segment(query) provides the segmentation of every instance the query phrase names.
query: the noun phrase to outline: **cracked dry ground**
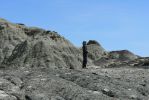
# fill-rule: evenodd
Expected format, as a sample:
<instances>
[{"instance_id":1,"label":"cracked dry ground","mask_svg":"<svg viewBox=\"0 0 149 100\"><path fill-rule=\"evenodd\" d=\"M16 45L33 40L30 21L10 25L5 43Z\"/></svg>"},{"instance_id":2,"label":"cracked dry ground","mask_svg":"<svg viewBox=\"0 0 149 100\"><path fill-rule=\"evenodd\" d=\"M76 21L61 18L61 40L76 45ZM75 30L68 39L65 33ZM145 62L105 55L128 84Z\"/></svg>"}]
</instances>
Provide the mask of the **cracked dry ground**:
<instances>
[{"instance_id":1,"label":"cracked dry ground","mask_svg":"<svg viewBox=\"0 0 149 100\"><path fill-rule=\"evenodd\" d=\"M22 68L18 69L10 69L0 70L0 77L1 75L0 82L0 100L148 100L149 96L149 70L147 69L131 68L120 68L94 69L92 68L80 70L57 69L37 68L32 69L28 68Z\"/></svg>"}]
</instances>

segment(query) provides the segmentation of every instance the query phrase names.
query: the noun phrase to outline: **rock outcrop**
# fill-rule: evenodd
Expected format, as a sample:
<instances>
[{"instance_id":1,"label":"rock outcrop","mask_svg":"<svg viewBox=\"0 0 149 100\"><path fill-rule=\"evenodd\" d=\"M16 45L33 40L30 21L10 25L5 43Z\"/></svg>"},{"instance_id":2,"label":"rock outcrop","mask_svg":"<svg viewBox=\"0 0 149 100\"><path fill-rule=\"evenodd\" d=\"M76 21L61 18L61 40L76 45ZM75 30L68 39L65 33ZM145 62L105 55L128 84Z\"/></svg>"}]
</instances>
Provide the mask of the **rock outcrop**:
<instances>
[{"instance_id":1,"label":"rock outcrop","mask_svg":"<svg viewBox=\"0 0 149 100\"><path fill-rule=\"evenodd\" d=\"M2 19L0 21L0 28L1 26L0 33L0 43L1 41L0 48L0 64L1 66L22 67L42 67L61 68L67 68L76 69L81 67L82 63L82 55L81 51L72 44L67 40L63 37L58 34L58 33L53 31L49 31L42 29L34 27L28 27L24 25L20 24L13 24Z\"/></svg>"},{"instance_id":2,"label":"rock outcrop","mask_svg":"<svg viewBox=\"0 0 149 100\"><path fill-rule=\"evenodd\" d=\"M107 56L108 53L107 52L97 41L93 40L89 40L87 44L88 56L90 59L95 60L99 59L105 56Z\"/></svg>"}]
</instances>

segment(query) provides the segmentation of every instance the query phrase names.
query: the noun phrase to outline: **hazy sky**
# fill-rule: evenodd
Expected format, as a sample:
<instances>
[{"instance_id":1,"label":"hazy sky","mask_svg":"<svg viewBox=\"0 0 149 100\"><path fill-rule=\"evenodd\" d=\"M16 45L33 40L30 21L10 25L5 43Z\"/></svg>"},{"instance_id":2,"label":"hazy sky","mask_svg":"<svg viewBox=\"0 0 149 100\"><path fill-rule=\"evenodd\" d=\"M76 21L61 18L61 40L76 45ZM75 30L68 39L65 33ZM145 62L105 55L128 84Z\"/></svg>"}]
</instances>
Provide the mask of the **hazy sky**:
<instances>
[{"instance_id":1,"label":"hazy sky","mask_svg":"<svg viewBox=\"0 0 149 100\"><path fill-rule=\"evenodd\" d=\"M148 46L149 40L149 0L0 0L0 17L4 18L12 22L20 23L20 22L30 26L36 26L51 30L56 31L71 41L75 46L81 46L82 41L85 40L96 39L107 51L114 50L118 50L127 49L139 55L145 56L149 56L149 44Z\"/></svg>"}]
</instances>

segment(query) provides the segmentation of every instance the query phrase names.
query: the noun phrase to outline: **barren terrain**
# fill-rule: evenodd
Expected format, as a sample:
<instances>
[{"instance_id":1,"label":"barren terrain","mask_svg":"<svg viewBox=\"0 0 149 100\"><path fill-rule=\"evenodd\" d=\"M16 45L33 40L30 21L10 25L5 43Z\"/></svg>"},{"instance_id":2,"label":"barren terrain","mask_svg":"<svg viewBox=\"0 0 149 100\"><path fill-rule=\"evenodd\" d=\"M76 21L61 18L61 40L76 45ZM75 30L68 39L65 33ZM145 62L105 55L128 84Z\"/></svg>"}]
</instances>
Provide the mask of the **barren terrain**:
<instances>
[{"instance_id":1,"label":"barren terrain","mask_svg":"<svg viewBox=\"0 0 149 100\"><path fill-rule=\"evenodd\" d=\"M82 69L82 47L78 48L76 47L66 39L54 31L45 30L40 28L34 27L28 27L23 24L15 24L7 21L3 19L0 19L0 100L149 100L149 58L136 55L131 52L127 50L113 51L109 52L104 49L98 42L94 40L90 40L87 44L88 52L88 64L86 69Z\"/></svg>"}]
</instances>

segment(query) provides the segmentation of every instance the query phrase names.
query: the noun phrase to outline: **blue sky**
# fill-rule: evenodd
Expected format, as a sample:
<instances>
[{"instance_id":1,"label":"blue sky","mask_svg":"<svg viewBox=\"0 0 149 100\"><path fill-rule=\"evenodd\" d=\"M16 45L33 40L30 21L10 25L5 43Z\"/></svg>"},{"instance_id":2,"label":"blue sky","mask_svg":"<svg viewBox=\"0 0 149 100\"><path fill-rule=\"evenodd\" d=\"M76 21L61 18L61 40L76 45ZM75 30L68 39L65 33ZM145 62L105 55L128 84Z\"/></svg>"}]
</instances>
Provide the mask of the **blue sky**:
<instances>
[{"instance_id":1,"label":"blue sky","mask_svg":"<svg viewBox=\"0 0 149 100\"><path fill-rule=\"evenodd\" d=\"M88 40L93 39L98 41L105 49L109 51L114 50L118 50L127 49L139 55L144 56L149 56L149 48L148 44L149 42L148 36L149 38L149 0L1 0L0 13L0 17L4 18L12 22L20 23L20 22L30 26L36 26L44 28L50 30L56 31L71 41L75 46L81 46L82 40Z\"/></svg>"}]
</instances>

